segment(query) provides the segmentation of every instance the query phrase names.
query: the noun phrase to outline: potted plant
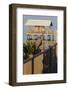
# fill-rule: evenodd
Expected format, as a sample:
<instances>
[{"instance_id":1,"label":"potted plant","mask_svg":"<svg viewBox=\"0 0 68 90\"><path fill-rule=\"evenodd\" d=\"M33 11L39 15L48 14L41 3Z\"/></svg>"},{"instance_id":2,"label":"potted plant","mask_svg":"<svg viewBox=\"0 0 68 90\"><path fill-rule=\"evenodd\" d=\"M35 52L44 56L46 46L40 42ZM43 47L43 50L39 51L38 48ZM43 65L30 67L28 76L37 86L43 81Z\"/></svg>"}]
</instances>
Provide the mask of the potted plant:
<instances>
[{"instance_id":1,"label":"potted plant","mask_svg":"<svg viewBox=\"0 0 68 90\"><path fill-rule=\"evenodd\" d=\"M41 51L39 47L40 45L40 43L38 47L37 48L34 41L25 41L27 42L23 44L24 55L24 59L27 59L29 57L33 57L33 55L37 54Z\"/></svg>"},{"instance_id":2,"label":"potted plant","mask_svg":"<svg viewBox=\"0 0 68 90\"><path fill-rule=\"evenodd\" d=\"M33 56L34 48L34 42L30 41L27 41L27 42L23 44L24 57L25 59L29 57L32 57Z\"/></svg>"}]
</instances>

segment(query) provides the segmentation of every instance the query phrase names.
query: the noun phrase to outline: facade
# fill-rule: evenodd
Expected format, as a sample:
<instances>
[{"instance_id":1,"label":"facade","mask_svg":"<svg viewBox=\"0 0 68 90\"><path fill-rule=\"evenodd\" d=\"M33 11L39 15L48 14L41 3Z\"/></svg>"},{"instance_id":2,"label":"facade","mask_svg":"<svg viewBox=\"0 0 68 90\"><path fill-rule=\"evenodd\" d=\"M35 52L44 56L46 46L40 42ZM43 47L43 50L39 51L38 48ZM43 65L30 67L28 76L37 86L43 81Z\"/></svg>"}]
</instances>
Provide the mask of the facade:
<instances>
[{"instance_id":1,"label":"facade","mask_svg":"<svg viewBox=\"0 0 68 90\"><path fill-rule=\"evenodd\" d=\"M51 20L28 20L25 25L27 25L29 28L28 32L26 33L27 35L27 40L32 40L37 41L35 40L41 39L42 41L45 45L45 47L48 46L54 45L56 43L57 39L57 31L52 29L52 24ZM30 29L31 29L31 30L30 31Z\"/></svg>"}]
</instances>

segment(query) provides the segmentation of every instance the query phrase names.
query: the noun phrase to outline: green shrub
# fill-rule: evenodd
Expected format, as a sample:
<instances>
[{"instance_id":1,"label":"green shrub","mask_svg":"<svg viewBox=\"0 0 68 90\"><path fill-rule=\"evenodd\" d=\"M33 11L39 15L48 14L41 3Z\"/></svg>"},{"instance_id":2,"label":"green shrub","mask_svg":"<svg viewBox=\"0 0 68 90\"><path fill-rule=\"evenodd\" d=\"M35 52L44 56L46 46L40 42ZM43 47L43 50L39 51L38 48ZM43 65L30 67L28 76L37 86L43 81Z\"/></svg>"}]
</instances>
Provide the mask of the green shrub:
<instances>
[{"instance_id":1,"label":"green shrub","mask_svg":"<svg viewBox=\"0 0 68 90\"><path fill-rule=\"evenodd\" d=\"M37 54L42 51L40 49L38 46L37 48L34 41L28 41L30 40L26 41L27 42L23 44L24 57L25 59L29 57L29 55L33 54L31 55L36 54Z\"/></svg>"}]
</instances>

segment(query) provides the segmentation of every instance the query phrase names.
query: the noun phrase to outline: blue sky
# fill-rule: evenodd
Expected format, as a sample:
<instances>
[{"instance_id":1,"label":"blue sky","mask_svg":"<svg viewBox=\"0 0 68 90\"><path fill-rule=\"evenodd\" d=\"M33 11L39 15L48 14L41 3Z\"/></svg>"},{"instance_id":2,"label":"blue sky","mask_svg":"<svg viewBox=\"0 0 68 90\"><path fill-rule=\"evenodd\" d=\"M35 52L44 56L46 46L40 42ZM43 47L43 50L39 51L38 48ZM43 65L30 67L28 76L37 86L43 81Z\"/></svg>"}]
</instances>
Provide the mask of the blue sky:
<instances>
[{"instance_id":1,"label":"blue sky","mask_svg":"<svg viewBox=\"0 0 68 90\"><path fill-rule=\"evenodd\" d=\"M53 25L53 27L52 25L53 30L57 30L57 16L46 16L34 15L23 15L23 24L24 22L23 27L23 32L24 36L23 34L24 43L27 39L27 36L25 34L28 30L28 26L24 25L27 21L27 20L31 19L35 20L33 19L38 20L51 20Z\"/></svg>"}]
</instances>

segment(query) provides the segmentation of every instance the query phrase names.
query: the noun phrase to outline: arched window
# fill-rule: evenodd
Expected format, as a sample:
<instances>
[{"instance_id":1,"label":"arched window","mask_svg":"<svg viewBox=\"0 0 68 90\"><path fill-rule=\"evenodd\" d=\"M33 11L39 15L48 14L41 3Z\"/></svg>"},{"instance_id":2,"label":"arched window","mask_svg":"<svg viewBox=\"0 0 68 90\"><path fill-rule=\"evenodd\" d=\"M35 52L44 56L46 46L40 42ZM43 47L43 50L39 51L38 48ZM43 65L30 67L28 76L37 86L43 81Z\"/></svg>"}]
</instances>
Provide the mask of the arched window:
<instances>
[{"instance_id":1,"label":"arched window","mask_svg":"<svg viewBox=\"0 0 68 90\"><path fill-rule=\"evenodd\" d=\"M52 41L54 41L54 35L52 35Z\"/></svg>"},{"instance_id":2,"label":"arched window","mask_svg":"<svg viewBox=\"0 0 68 90\"><path fill-rule=\"evenodd\" d=\"M48 35L47 38L48 41L52 40L51 39L51 35Z\"/></svg>"}]
</instances>

